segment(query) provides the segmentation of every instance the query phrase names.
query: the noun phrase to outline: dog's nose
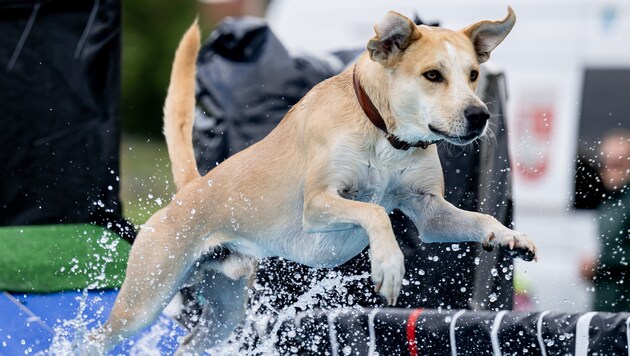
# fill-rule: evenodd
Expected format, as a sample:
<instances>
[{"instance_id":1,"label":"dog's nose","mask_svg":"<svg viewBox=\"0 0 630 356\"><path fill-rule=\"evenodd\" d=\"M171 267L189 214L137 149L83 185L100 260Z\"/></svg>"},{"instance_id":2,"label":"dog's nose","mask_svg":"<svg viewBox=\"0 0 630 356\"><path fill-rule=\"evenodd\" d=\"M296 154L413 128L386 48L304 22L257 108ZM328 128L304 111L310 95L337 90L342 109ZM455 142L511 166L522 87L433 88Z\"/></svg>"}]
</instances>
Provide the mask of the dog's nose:
<instances>
[{"instance_id":1,"label":"dog's nose","mask_svg":"<svg viewBox=\"0 0 630 356\"><path fill-rule=\"evenodd\" d=\"M465 109L464 114L469 123L470 128L476 130L482 130L485 126L486 123L490 117L490 115L485 107L478 106L470 106Z\"/></svg>"}]
</instances>

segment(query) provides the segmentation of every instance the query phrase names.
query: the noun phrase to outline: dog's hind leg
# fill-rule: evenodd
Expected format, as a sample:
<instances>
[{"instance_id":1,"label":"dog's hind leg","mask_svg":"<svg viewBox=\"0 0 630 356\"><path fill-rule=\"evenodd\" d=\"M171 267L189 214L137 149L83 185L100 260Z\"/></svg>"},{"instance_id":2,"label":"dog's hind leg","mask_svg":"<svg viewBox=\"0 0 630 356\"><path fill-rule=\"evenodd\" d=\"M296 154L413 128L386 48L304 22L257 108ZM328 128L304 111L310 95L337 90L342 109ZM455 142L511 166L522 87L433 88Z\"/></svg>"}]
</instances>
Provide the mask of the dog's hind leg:
<instances>
[{"instance_id":1,"label":"dog's hind leg","mask_svg":"<svg viewBox=\"0 0 630 356\"><path fill-rule=\"evenodd\" d=\"M232 275L233 279L220 272L206 269L203 283L199 287L199 298L203 304L203 311L199 322L191 332L184 340L177 351L176 355L201 354L206 350L218 345L225 341L244 318L246 305L248 297L247 290L250 279L253 273L252 265L256 263L251 260L242 260L243 271L248 270L246 274ZM223 263L229 265L222 269L231 269L234 262L229 260L232 256Z\"/></svg>"},{"instance_id":2,"label":"dog's hind leg","mask_svg":"<svg viewBox=\"0 0 630 356\"><path fill-rule=\"evenodd\" d=\"M91 335L94 350L107 351L124 338L136 332L153 322L175 294L185 279L191 266L201 253L204 247L210 244L194 229L178 224L173 217L181 207L176 204L172 204L156 214L145 224L133 245L128 263L125 279L106 324L102 328Z\"/></svg>"}]
</instances>

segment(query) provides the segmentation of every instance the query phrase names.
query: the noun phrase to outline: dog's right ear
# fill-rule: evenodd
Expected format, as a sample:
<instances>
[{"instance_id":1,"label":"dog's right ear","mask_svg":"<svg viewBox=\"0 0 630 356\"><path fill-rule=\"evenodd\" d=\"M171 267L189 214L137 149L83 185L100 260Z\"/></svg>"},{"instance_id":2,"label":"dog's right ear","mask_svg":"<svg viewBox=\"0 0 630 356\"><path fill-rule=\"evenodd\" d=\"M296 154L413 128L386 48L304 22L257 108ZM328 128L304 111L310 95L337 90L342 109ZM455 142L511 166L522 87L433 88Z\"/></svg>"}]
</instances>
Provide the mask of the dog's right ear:
<instances>
[{"instance_id":1,"label":"dog's right ear","mask_svg":"<svg viewBox=\"0 0 630 356\"><path fill-rule=\"evenodd\" d=\"M421 35L416 26L410 19L396 12L389 11L383 19L383 20L374 26L376 34L368 43L367 47L370 57L373 61L378 62L385 66L390 66L396 63L400 58L405 49L413 42L419 39Z\"/></svg>"}]
</instances>

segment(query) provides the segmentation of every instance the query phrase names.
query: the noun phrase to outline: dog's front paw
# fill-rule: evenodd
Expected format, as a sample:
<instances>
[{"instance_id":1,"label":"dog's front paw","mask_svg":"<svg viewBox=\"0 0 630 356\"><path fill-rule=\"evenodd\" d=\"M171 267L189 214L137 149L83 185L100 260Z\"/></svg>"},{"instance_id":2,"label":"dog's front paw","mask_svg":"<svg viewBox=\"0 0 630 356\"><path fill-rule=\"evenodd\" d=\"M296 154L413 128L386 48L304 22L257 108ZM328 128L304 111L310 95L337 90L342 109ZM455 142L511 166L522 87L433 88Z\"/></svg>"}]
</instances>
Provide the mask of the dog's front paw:
<instances>
[{"instance_id":1,"label":"dog's front paw","mask_svg":"<svg viewBox=\"0 0 630 356\"><path fill-rule=\"evenodd\" d=\"M503 227L503 228L489 234L487 238L482 244L484 249L490 251L492 250L494 246L498 246L510 256L514 258L518 257L526 261L537 260L537 248L534 242L526 235L522 233Z\"/></svg>"},{"instance_id":2,"label":"dog's front paw","mask_svg":"<svg viewBox=\"0 0 630 356\"><path fill-rule=\"evenodd\" d=\"M389 305L396 305L397 299L400 293L402 286L402 281L405 273L404 260L404 256L397 245L395 248L378 250L378 251L371 250L371 276L372 280L375 285L375 290L385 297Z\"/></svg>"}]
</instances>

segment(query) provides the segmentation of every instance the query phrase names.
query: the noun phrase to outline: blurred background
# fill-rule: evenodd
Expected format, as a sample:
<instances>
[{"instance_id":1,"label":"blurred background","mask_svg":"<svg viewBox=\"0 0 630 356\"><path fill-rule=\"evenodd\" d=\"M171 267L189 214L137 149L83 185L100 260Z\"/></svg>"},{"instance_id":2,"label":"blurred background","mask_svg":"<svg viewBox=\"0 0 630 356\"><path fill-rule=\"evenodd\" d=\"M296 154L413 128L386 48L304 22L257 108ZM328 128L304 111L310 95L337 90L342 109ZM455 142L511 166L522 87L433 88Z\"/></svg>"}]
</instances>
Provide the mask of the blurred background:
<instances>
[{"instance_id":1,"label":"blurred background","mask_svg":"<svg viewBox=\"0 0 630 356\"><path fill-rule=\"evenodd\" d=\"M517 24L506 40L492 55L492 65L506 71L508 87L508 121L513 177L516 227L533 237L539 246L540 263L517 263L517 281L520 291L530 299L532 310L552 309L569 312L589 310L592 296L592 286L579 278L580 260L597 252L597 214L591 208L589 192L599 194L597 183L576 173L578 161L598 165L597 147L604 133L613 128L628 127L630 121L630 2L623 0L596 1L528 0L474 2L461 0L423 1L386 1L344 0L296 1L282 0L266 1L245 1L213 0L201 2L149 2L143 1L123 2L123 80L122 101L123 127L121 192L126 216L138 225L169 199L173 191L166 151L161 133L162 109L173 53L180 36L198 12L206 35L220 17L234 13L265 14L273 30L291 51L319 54L334 50L363 47L372 34L373 25L390 9L411 17L417 15L425 21L439 21L443 27L458 29L483 19L502 19L508 4L516 11ZM576 189L579 184L586 184L587 190Z\"/></svg>"},{"instance_id":2,"label":"blurred background","mask_svg":"<svg viewBox=\"0 0 630 356\"><path fill-rule=\"evenodd\" d=\"M176 2L139 0L141 1L122 1L123 38L122 43L122 102L121 106L123 129L121 152L121 193L125 215L135 224L141 224L159 207L161 200L168 202L173 191L170 182L170 170L162 132L162 107L168 82L173 54L177 44L184 30L198 14L197 4L193 1Z\"/></svg>"},{"instance_id":3,"label":"blurred background","mask_svg":"<svg viewBox=\"0 0 630 356\"><path fill-rule=\"evenodd\" d=\"M125 216L135 224L141 224L164 203L169 201L174 191L171 179L169 162L162 132L162 109L168 83L174 51L182 35L195 18L199 16L202 32L206 37L217 22L227 16L246 14L263 17L269 1L265 0L234 0L185 1L181 2L140 0L140 1L122 1L122 24L123 28L122 51L122 102L121 106L123 129L121 153L121 198L123 202Z\"/></svg>"}]
</instances>

